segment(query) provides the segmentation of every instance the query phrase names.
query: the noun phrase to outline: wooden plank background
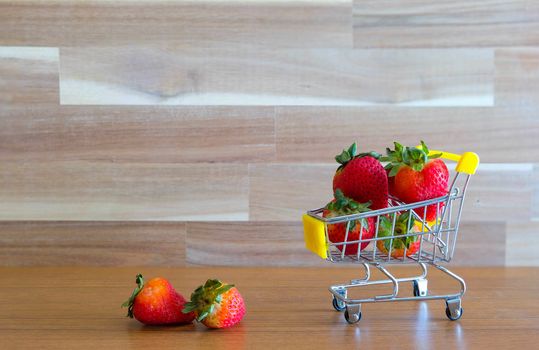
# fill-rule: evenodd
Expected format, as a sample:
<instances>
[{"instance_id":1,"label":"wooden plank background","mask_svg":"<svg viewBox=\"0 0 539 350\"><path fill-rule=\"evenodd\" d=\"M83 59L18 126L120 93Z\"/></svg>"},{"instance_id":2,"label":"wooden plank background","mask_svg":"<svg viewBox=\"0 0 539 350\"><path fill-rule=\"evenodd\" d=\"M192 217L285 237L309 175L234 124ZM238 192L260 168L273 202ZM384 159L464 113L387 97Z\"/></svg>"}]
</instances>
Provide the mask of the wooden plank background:
<instances>
[{"instance_id":1,"label":"wooden plank background","mask_svg":"<svg viewBox=\"0 0 539 350\"><path fill-rule=\"evenodd\" d=\"M539 7L536 1L473 0L469 1L292 0L239 1L127 0L115 1L35 0L0 1L0 266L43 265L157 266L216 265L328 266L303 249L300 215L304 210L323 205L331 197L331 177L335 169L334 155L356 140L362 150L382 150L396 140L412 145L423 139L433 147L455 152L476 151L483 161L470 186L455 261L456 265L539 266L539 231L539 98Z\"/></svg>"}]
</instances>

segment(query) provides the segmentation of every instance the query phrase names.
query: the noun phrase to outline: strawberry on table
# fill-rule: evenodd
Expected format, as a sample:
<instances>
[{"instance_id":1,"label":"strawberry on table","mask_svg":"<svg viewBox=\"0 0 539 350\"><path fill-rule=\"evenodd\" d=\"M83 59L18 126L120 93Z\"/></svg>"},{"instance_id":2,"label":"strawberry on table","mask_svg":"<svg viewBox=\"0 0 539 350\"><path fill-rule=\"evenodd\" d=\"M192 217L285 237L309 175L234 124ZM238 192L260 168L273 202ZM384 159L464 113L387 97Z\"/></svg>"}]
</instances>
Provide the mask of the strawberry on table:
<instances>
[{"instance_id":1,"label":"strawberry on table","mask_svg":"<svg viewBox=\"0 0 539 350\"><path fill-rule=\"evenodd\" d=\"M386 237L403 235L421 232L421 230L409 212L405 212L405 213L398 215L395 221L395 227L392 232L393 222L393 218L386 216L380 216L379 223L379 229L378 236L379 238ZM383 240L378 240L376 246L384 254L388 254L391 246L391 257L396 258L400 258L404 256L404 252L406 247L406 256L410 256L414 254L418 251L420 244L420 238L417 236L410 236L408 237L390 238Z\"/></svg>"},{"instance_id":2,"label":"strawberry on table","mask_svg":"<svg viewBox=\"0 0 539 350\"><path fill-rule=\"evenodd\" d=\"M378 159L380 156L377 152L357 153L357 145L355 143L334 158L340 165L335 174L333 180L333 188L334 192L339 189L348 197L362 203L371 202L370 208L374 210L388 207L388 180L386 172Z\"/></svg>"},{"instance_id":3,"label":"strawberry on table","mask_svg":"<svg viewBox=\"0 0 539 350\"><path fill-rule=\"evenodd\" d=\"M388 172L389 179L390 184L389 188L390 194L397 198L405 203L411 203L436 198L446 195L448 191L449 172L447 167L443 161L439 158L441 154L429 155L429 149L422 140L421 142L422 148L406 147L397 142L394 143L396 149L392 150L387 147L387 156L381 158L382 161L387 161L388 163L385 168ZM427 206L426 221L432 221L436 219L437 211L437 204ZM413 210L418 214L420 218L423 218L424 212L424 207ZM438 208L441 210L444 203L440 203Z\"/></svg>"},{"instance_id":4,"label":"strawberry on table","mask_svg":"<svg viewBox=\"0 0 539 350\"><path fill-rule=\"evenodd\" d=\"M365 219L350 221L348 236L346 236L347 222L342 223L328 224L327 228L329 240L333 243L337 243L355 241L362 239L369 239L373 237L375 233L375 221L373 217ZM327 218L355 214L369 211L370 202L362 204L355 201L345 196L340 189L336 189L335 194L335 199L328 203L324 209L323 216ZM358 248L358 243L353 244L339 245L336 247L343 252L346 246L345 255L353 255L357 254ZM363 250L370 242L362 242L360 250Z\"/></svg>"},{"instance_id":5,"label":"strawberry on table","mask_svg":"<svg viewBox=\"0 0 539 350\"><path fill-rule=\"evenodd\" d=\"M182 310L186 302L183 296L175 291L171 284L165 278L154 278L144 283L143 275L139 274L135 277L137 286L134 290L131 296L121 307L128 307L128 311L127 316L136 319L142 323L148 325L161 325L182 324L191 323L195 317L194 313L183 313Z\"/></svg>"},{"instance_id":6,"label":"strawberry on table","mask_svg":"<svg viewBox=\"0 0 539 350\"><path fill-rule=\"evenodd\" d=\"M208 279L205 284L198 287L191 295L191 299L184 307L183 312L189 314L194 312L198 321L210 328L228 328L240 322L244 316L246 311L244 301L240 293L233 285L224 283L216 279Z\"/></svg>"}]
</instances>

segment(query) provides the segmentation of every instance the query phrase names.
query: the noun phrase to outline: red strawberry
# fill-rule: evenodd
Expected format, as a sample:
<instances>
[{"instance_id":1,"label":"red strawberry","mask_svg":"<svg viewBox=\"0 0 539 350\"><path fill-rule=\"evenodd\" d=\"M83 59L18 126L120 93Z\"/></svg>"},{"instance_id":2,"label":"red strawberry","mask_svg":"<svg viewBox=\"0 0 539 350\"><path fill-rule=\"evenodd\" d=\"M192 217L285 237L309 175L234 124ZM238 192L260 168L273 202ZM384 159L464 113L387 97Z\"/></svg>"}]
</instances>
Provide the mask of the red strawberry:
<instances>
[{"instance_id":1,"label":"red strawberry","mask_svg":"<svg viewBox=\"0 0 539 350\"><path fill-rule=\"evenodd\" d=\"M225 284L218 280L214 279L208 279L204 285L198 287L191 295L191 300L184 306L183 313L189 313L194 312L198 321L202 322L206 326L210 328L227 328L236 324L242 320L246 311L244 301L240 293L233 285Z\"/></svg>"},{"instance_id":2,"label":"red strawberry","mask_svg":"<svg viewBox=\"0 0 539 350\"><path fill-rule=\"evenodd\" d=\"M369 239L373 237L375 233L375 219L372 217L366 219L351 221L349 228L348 237L346 234L347 223L328 224L328 237L331 242L336 243L354 241L362 239ZM363 204L357 202L349 198L345 197L341 190L337 189L335 192L335 199L326 205L323 212L323 216L328 218L359 213L369 211L370 202ZM357 254L359 244L346 244L345 254L348 255L353 255ZM363 250L370 242L362 242L360 250ZM338 245L338 249L342 251L345 245ZM363 230L360 229L363 224Z\"/></svg>"},{"instance_id":3,"label":"red strawberry","mask_svg":"<svg viewBox=\"0 0 539 350\"><path fill-rule=\"evenodd\" d=\"M341 165L337 170L333 179L333 190L341 189L344 195L362 203L371 201L371 209L375 210L388 207L388 181L386 172L378 159L381 156L375 152L357 154L357 147L355 143L348 150L344 150L341 154L335 157L336 161Z\"/></svg>"},{"instance_id":4,"label":"red strawberry","mask_svg":"<svg viewBox=\"0 0 539 350\"><path fill-rule=\"evenodd\" d=\"M385 216L380 216L378 237L388 237L409 234L421 231L416 224L415 220L409 216L408 212L399 215L395 220L395 227L392 233L392 218ZM378 249L384 254L388 254L391 246L391 257L398 258L403 257L405 248L406 248L406 256L410 256L414 254L418 251L420 244L420 239L416 236L392 238L390 238L383 240L378 240L376 244Z\"/></svg>"},{"instance_id":5,"label":"red strawberry","mask_svg":"<svg viewBox=\"0 0 539 350\"><path fill-rule=\"evenodd\" d=\"M440 155L429 155L429 150L423 141L421 141L422 148L420 149L413 147L405 147L395 141L395 150L387 149L387 156L380 159L389 162L386 166L390 179L393 178L393 183L390 187L390 193L397 198L406 203L411 203L430 199L446 195L448 191L449 172L446 165L441 159L437 159ZM431 205L427 207L426 220L431 221L435 220L437 205ZM423 219L424 208L414 209L419 216ZM439 209L443 209L443 204L440 202Z\"/></svg>"},{"instance_id":6,"label":"red strawberry","mask_svg":"<svg viewBox=\"0 0 539 350\"><path fill-rule=\"evenodd\" d=\"M127 316L136 319L142 323L148 325L162 325L191 323L195 316L193 313L183 314L182 310L186 302L183 296L176 292L172 286L166 279L160 278L154 278L145 283L142 274L137 274L136 279L137 286L128 301L121 305L128 308Z\"/></svg>"}]
</instances>

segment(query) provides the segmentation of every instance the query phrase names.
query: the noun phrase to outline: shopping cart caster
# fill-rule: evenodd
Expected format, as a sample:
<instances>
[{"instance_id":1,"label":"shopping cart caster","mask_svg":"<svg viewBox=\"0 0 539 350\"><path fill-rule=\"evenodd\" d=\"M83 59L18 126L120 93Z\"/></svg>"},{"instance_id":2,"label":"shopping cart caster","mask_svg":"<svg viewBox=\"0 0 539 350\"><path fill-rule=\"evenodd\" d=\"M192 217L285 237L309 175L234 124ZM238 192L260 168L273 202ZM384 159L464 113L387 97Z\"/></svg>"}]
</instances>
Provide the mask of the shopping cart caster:
<instances>
[{"instance_id":1,"label":"shopping cart caster","mask_svg":"<svg viewBox=\"0 0 539 350\"><path fill-rule=\"evenodd\" d=\"M333 303L332 303L335 310L341 312L345 310L346 308L346 307L345 303L341 301L334 297L333 299Z\"/></svg>"},{"instance_id":2,"label":"shopping cart caster","mask_svg":"<svg viewBox=\"0 0 539 350\"><path fill-rule=\"evenodd\" d=\"M461 300L459 299L453 299L449 300L446 300L446 315L450 321L455 321L459 319L460 319L463 313L463 309L461 305Z\"/></svg>"},{"instance_id":3,"label":"shopping cart caster","mask_svg":"<svg viewBox=\"0 0 539 350\"><path fill-rule=\"evenodd\" d=\"M427 296L428 292L428 281L425 279L418 279L413 281L413 295L416 297L420 297Z\"/></svg>"},{"instance_id":4,"label":"shopping cart caster","mask_svg":"<svg viewBox=\"0 0 539 350\"><path fill-rule=\"evenodd\" d=\"M346 321L350 324L352 324L356 323L360 321L362 316L361 309L361 305L347 305L344 313L344 317Z\"/></svg>"},{"instance_id":5,"label":"shopping cart caster","mask_svg":"<svg viewBox=\"0 0 539 350\"><path fill-rule=\"evenodd\" d=\"M341 312L346 309L346 305L345 303L334 296L333 298L333 302L332 303L335 310ZM347 297L347 290L345 289L340 289L336 292L344 298L346 299Z\"/></svg>"}]
</instances>

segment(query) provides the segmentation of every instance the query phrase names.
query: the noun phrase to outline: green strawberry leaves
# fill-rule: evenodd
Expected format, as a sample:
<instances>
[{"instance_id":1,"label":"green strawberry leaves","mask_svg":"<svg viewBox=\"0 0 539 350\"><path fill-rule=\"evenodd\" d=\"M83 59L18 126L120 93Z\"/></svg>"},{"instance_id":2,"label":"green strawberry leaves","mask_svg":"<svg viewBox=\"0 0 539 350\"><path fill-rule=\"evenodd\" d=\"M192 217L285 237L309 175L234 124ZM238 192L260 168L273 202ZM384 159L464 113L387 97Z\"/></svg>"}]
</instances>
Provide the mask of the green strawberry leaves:
<instances>
[{"instance_id":1,"label":"green strawberry leaves","mask_svg":"<svg viewBox=\"0 0 539 350\"><path fill-rule=\"evenodd\" d=\"M411 233L415 224L415 219L408 212L398 215L395 221L395 227L392 233L393 221L387 216L380 216L378 237L387 237L405 235ZM401 237L393 238L392 242L389 238L383 241L385 248L389 251L391 244L393 249L400 249L409 248L411 244L417 240L417 236L409 236L407 237Z\"/></svg>"},{"instance_id":2,"label":"green strawberry leaves","mask_svg":"<svg viewBox=\"0 0 539 350\"><path fill-rule=\"evenodd\" d=\"M337 155L335 158L338 163L342 165L344 165L357 155L357 144L353 143L347 150L343 150L341 154Z\"/></svg>"},{"instance_id":3,"label":"green strawberry leaves","mask_svg":"<svg viewBox=\"0 0 539 350\"><path fill-rule=\"evenodd\" d=\"M381 157L379 161L388 162L384 169L389 170L388 177L392 177L396 175L403 166L408 166L415 171L421 171L427 162L431 159L439 158L442 154L437 154L429 155L429 150L424 141L421 141L421 148L411 147L404 146L398 142L394 142L394 151L386 147L386 156Z\"/></svg>"},{"instance_id":4,"label":"green strawberry leaves","mask_svg":"<svg viewBox=\"0 0 539 350\"><path fill-rule=\"evenodd\" d=\"M371 202L361 203L357 202L350 198L346 197L340 189L336 189L334 195L335 199L327 204L324 208L339 216L341 216L367 212L371 210L370 208ZM363 218L360 220L360 224L367 230L369 229L369 225L367 220ZM349 230L353 230L355 228L357 220L355 220L350 222Z\"/></svg>"},{"instance_id":5,"label":"green strawberry leaves","mask_svg":"<svg viewBox=\"0 0 539 350\"><path fill-rule=\"evenodd\" d=\"M354 143L347 149L342 151L339 155L335 156L335 160L340 164L341 164L339 168L340 169L345 166L348 162L355 158L360 158L366 156L370 156L378 160L381 156L379 153L372 151L371 152L357 153L357 145L358 144Z\"/></svg>"},{"instance_id":6,"label":"green strawberry leaves","mask_svg":"<svg viewBox=\"0 0 539 350\"><path fill-rule=\"evenodd\" d=\"M144 286L144 280L142 274L137 274L135 282L137 285L133 291L132 294L128 300L121 305L122 309L124 307L128 307L128 312L126 316L127 317L132 318L134 317L133 313L133 309L134 303L136 296L140 293Z\"/></svg>"},{"instance_id":7,"label":"green strawberry leaves","mask_svg":"<svg viewBox=\"0 0 539 350\"><path fill-rule=\"evenodd\" d=\"M343 150L343 151L339 156L338 154L335 158L338 163L344 165L349 162L352 158L354 156L351 156L349 152L347 150Z\"/></svg>"},{"instance_id":8,"label":"green strawberry leaves","mask_svg":"<svg viewBox=\"0 0 539 350\"><path fill-rule=\"evenodd\" d=\"M216 304L219 304L222 300L222 295L235 286L230 284L225 284L216 279L208 279L205 284L198 287L191 295L191 300L184 305L182 312L187 314L196 310L197 316L197 320L201 321L213 312Z\"/></svg>"}]
</instances>

